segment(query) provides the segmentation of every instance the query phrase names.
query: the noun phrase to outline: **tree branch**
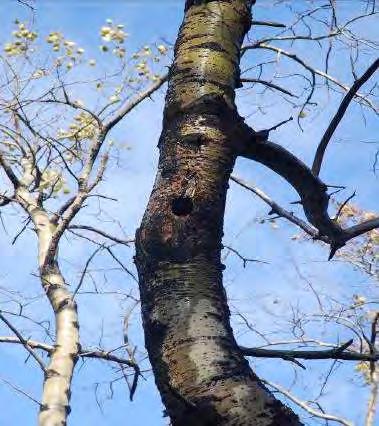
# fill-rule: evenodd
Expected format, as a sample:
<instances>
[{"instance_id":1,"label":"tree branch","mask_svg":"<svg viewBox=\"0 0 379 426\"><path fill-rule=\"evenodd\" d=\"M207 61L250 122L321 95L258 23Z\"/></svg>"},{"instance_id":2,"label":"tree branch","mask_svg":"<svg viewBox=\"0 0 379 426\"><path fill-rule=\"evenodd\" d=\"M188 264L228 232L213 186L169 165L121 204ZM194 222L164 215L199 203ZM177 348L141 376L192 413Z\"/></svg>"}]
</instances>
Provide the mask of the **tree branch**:
<instances>
[{"instance_id":1,"label":"tree branch","mask_svg":"<svg viewBox=\"0 0 379 426\"><path fill-rule=\"evenodd\" d=\"M245 47L245 50L259 48L273 51L279 54L287 57L293 60L298 63L310 72L312 76L318 75L333 83L337 86L341 88L345 91L349 91L350 87L342 83L335 78L328 74L311 66L298 56L296 54L289 52L285 50L272 45L263 43ZM378 108L364 95L358 92L355 92L354 97L360 98L364 102L376 113L378 113Z\"/></svg>"},{"instance_id":2,"label":"tree branch","mask_svg":"<svg viewBox=\"0 0 379 426\"><path fill-rule=\"evenodd\" d=\"M286 28L286 25L281 23L269 21L262 21L254 20L251 22L252 26L268 26L278 28Z\"/></svg>"},{"instance_id":3,"label":"tree branch","mask_svg":"<svg viewBox=\"0 0 379 426\"><path fill-rule=\"evenodd\" d=\"M134 239L122 239L118 237L109 234L102 230L86 225L71 225L67 228L70 229L81 229L93 232L102 236L116 243L128 246L129 244L134 242Z\"/></svg>"},{"instance_id":4,"label":"tree branch","mask_svg":"<svg viewBox=\"0 0 379 426\"><path fill-rule=\"evenodd\" d=\"M298 98L298 96L293 94L288 90L281 87L271 82L257 78L240 78L240 82L243 83L255 83L259 84L264 85L273 89L281 92L292 97Z\"/></svg>"},{"instance_id":5,"label":"tree branch","mask_svg":"<svg viewBox=\"0 0 379 426\"><path fill-rule=\"evenodd\" d=\"M307 218L312 225L316 227L320 234L328 237L333 241L339 241L344 240L343 229L328 216L327 211L329 201L329 197L327 193L327 187L318 177L313 175L309 168L300 160L280 145L267 141L265 142L255 138L255 134L251 132L250 143L245 143L244 150L240 153L244 157L249 158L265 165L288 181L299 194L304 211Z\"/></svg>"},{"instance_id":6,"label":"tree branch","mask_svg":"<svg viewBox=\"0 0 379 426\"><path fill-rule=\"evenodd\" d=\"M26 397L35 403L39 406L41 406L42 405L40 401L37 400L30 395L26 392L17 386L6 380L1 377L0 376L0 380L14 390L19 393Z\"/></svg>"},{"instance_id":7,"label":"tree branch","mask_svg":"<svg viewBox=\"0 0 379 426\"><path fill-rule=\"evenodd\" d=\"M326 148L337 127L344 116L349 105L356 95L361 86L366 83L379 67L379 58L374 61L361 77L355 81L345 96L340 105L336 113L331 121L322 138L319 144L317 149L312 167L312 171L315 175L319 175L321 166Z\"/></svg>"},{"instance_id":8,"label":"tree branch","mask_svg":"<svg viewBox=\"0 0 379 426\"><path fill-rule=\"evenodd\" d=\"M245 356L249 356L267 358L280 358L284 360L292 361L296 359L315 360L333 359L337 360L356 361L369 361L374 362L379 360L379 354L363 353L348 351L345 350L352 345L353 341L352 339L347 342L335 348L324 350L281 350L258 348L253 348L239 347Z\"/></svg>"},{"instance_id":9,"label":"tree branch","mask_svg":"<svg viewBox=\"0 0 379 426\"><path fill-rule=\"evenodd\" d=\"M84 348L80 351L79 356L85 358L100 359L113 362L120 364L126 365L139 371L140 371L138 365L134 362L124 358L122 358L112 354L112 351L107 351L99 349ZM22 344L27 343L28 346L33 349L39 349L51 354L54 350L54 346L33 340L27 340L23 339L24 342L19 339L19 336L15 337L11 336L0 336L0 343Z\"/></svg>"},{"instance_id":10,"label":"tree branch","mask_svg":"<svg viewBox=\"0 0 379 426\"><path fill-rule=\"evenodd\" d=\"M39 365L45 374L46 374L46 368L44 363L42 359L39 357L28 343L29 342L25 339L23 337L13 325L2 315L1 310L0 313L0 318L13 332L17 337L22 344L29 353L36 361Z\"/></svg>"},{"instance_id":11,"label":"tree branch","mask_svg":"<svg viewBox=\"0 0 379 426\"><path fill-rule=\"evenodd\" d=\"M379 227L379 217L376 217L376 218L368 220L344 230L346 234L348 240L349 240Z\"/></svg>"},{"instance_id":12,"label":"tree branch","mask_svg":"<svg viewBox=\"0 0 379 426\"><path fill-rule=\"evenodd\" d=\"M17 177L12 168L4 158L2 154L0 152L0 164L2 167L5 173L15 188L17 188L19 185L19 181Z\"/></svg>"},{"instance_id":13,"label":"tree branch","mask_svg":"<svg viewBox=\"0 0 379 426\"><path fill-rule=\"evenodd\" d=\"M353 426L352 423L342 418L316 410L311 407L303 401L302 401L293 395L287 390L282 387L267 380L261 379L266 385L271 387L289 399L297 405L309 413L313 416L327 420L336 422L341 424L345 426Z\"/></svg>"},{"instance_id":14,"label":"tree branch","mask_svg":"<svg viewBox=\"0 0 379 426\"><path fill-rule=\"evenodd\" d=\"M249 184L238 177L232 175L230 178L233 181L244 188L252 192L260 198L267 204L271 207L270 215L274 213L281 217L283 217L299 227L306 233L315 239L320 239L326 243L330 243L330 240L326 237L320 235L317 229L311 226L303 220L294 215L293 213L285 209L280 206L275 202L266 194L261 190L253 185Z\"/></svg>"},{"instance_id":15,"label":"tree branch","mask_svg":"<svg viewBox=\"0 0 379 426\"><path fill-rule=\"evenodd\" d=\"M89 266L91 262L98 252L104 248L103 244L97 247L97 248L91 255L87 260L84 268L81 275L79 282L74 291L72 294L72 298L74 299L77 293L82 285Z\"/></svg>"},{"instance_id":16,"label":"tree branch","mask_svg":"<svg viewBox=\"0 0 379 426\"><path fill-rule=\"evenodd\" d=\"M157 82L140 94L134 99L130 102L126 104L118 111L117 115L112 118L104 124L104 132L105 134L111 130L123 117L138 105L145 99L149 97L165 83L168 78L167 74L160 78Z\"/></svg>"},{"instance_id":17,"label":"tree branch","mask_svg":"<svg viewBox=\"0 0 379 426\"><path fill-rule=\"evenodd\" d=\"M379 218L372 219L346 229L343 229L337 222L330 218L328 211L329 200L330 196L327 192L327 186L298 158L281 146L269 141L265 141L258 137L259 133L254 132L251 128L242 122L241 129L245 134L241 137L246 140L241 147L240 155L244 157L249 158L265 165L289 182L293 188L297 191L300 197L304 212L308 220L318 231L320 237L326 237L329 239L331 248L329 260L333 257L336 251L344 245L349 240L373 229L379 226Z\"/></svg>"}]
</instances>

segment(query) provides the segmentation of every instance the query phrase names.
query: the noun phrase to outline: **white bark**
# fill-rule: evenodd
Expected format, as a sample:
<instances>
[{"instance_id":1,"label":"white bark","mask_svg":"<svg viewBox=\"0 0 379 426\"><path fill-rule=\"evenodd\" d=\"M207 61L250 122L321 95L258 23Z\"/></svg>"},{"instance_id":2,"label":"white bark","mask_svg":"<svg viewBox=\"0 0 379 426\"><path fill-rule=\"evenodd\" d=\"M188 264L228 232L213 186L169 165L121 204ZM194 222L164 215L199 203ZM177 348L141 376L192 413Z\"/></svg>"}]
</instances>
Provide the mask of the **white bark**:
<instances>
[{"instance_id":1,"label":"white bark","mask_svg":"<svg viewBox=\"0 0 379 426\"><path fill-rule=\"evenodd\" d=\"M52 223L47 212L38 204L35 198L28 189L34 178L32 164L25 160L24 164L24 173L16 192L16 198L27 212L32 220L38 236L38 259L41 282L55 315L56 339L54 349L51 354L44 381L39 421L40 426L62 426L66 424L66 420L70 410L70 390L72 377L76 361L80 350L79 341L79 329L77 309L76 304L60 270L57 260L57 246L54 242L56 226Z\"/></svg>"}]
</instances>

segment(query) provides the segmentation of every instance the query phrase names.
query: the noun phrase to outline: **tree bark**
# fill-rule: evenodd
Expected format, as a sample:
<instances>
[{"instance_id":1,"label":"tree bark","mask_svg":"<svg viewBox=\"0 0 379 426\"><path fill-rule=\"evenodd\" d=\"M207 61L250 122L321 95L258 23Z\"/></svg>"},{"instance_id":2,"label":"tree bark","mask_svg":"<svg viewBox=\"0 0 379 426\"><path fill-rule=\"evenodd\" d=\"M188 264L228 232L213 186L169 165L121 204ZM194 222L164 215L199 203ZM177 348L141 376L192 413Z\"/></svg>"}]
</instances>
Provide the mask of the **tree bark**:
<instances>
[{"instance_id":1,"label":"tree bark","mask_svg":"<svg viewBox=\"0 0 379 426\"><path fill-rule=\"evenodd\" d=\"M58 265L56 244L52 244L56 227L49 217L45 209L41 207L29 191L28 188L33 181L33 160L24 159L24 174L16 190L16 199L29 215L34 224L38 239L38 260L41 283L54 312L56 337L53 351L50 354L50 358L45 373L42 398L39 415L39 426L65 426L70 409L71 383L74 369L80 351L79 334L79 323L76 303L65 281Z\"/></svg>"},{"instance_id":2,"label":"tree bark","mask_svg":"<svg viewBox=\"0 0 379 426\"><path fill-rule=\"evenodd\" d=\"M55 320L56 338L54 348L50 355L50 359L47 369L43 387L43 392L39 416L39 426L65 426L70 412L71 383L74 370L80 351L79 334L79 326L77 308L76 302L68 288L63 276L60 271L58 263L54 259L50 264L44 265L41 269L41 278L43 286L54 312Z\"/></svg>"},{"instance_id":3,"label":"tree bark","mask_svg":"<svg viewBox=\"0 0 379 426\"><path fill-rule=\"evenodd\" d=\"M163 121L163 128L159 143L160 155L157 176L144 217L136 236L136 263L139 275L143 321L146 345L158 388L173 425L187 426L224 425L300 425L298 417L274 398L251 369L236 343L230 324L230 314L222 281L223 266L220 259L222 245L224 209L229 178L239 151L236 142L242 122L235 107L235 89L239 84L239 61L241 44L251 24L251 9L253 1L242 0L198 1L186 1L184 20L176 42L174 63L171 67Z\"/></svg>"}]
</instances>

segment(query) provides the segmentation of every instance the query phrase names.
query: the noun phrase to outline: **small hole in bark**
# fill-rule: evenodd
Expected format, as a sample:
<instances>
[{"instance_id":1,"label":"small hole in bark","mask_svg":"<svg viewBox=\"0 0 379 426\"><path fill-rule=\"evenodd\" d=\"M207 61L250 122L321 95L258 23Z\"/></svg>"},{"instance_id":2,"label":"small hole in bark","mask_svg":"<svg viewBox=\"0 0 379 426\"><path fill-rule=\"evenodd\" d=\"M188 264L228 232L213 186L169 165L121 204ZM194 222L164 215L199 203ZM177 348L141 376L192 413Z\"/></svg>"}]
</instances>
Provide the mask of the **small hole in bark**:
<instances>
[{"instance_id":1,"label":"small hole in bark","mask_svg":"<svg viewBox=\"0 0 379 426\"><path fill-rule=\"evenodd\" d=\"M177 197L172 200L171 207L173 213L177 216L184 216L188 215L192 212L193 208L193 204L191 198L187 197Z\"/></svg>"}]
</instances>

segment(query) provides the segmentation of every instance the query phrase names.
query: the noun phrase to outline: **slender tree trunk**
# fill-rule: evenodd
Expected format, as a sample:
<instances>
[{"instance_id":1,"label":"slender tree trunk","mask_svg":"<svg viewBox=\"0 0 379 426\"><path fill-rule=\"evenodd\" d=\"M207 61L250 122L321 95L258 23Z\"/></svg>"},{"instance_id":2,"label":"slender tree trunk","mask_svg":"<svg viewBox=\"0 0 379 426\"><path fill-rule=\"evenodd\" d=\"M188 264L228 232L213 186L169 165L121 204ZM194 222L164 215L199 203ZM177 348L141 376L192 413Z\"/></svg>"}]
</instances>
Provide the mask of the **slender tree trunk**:
<instances>
[{"instance_id":1,"label":"slender tree trunk","mask_svg":"<svg viewBox=\"0 0 379 426\"><path fill-rule=\"evenodd\" d=\"M79 339L79 327L76 303L68 289L56 259L56 250L51 251L54 235L55 225L50 220L46 211L40 207L27 188L33 178L30 163L25 169L24 177L16 193L17 199L30 216L35 226L38 238L38 259L41 282L54 313L56 335L54 349L51 353L49 362L46 368L43 386L43 392L39 416L39 426L65 426L70 410L71 382L76 361L80 350Z\"/></svg>"},{"instance_id":2,"label":"slender tree trunk","mask_svg":"<svg viewBox=\"0 0 379 426\"><path fill-rule=\"evenodd\" d=\"M225 202L229 179L238 151L235 144L241 122L234 103L234 92L239 80L239 58L242 41L250 26L252 1L241 0L199 1L186 1L185 16L176 44L174 64L171 68L163 122L163 129L159 144L160 154L157 178L143 219L136 237L136 262L139 274L142 308L146 344L158 388L173 424L181 426L192 425L300 425L297 416L277 401L254 374L237 346L230 324L230 315L222 282L223 266L220 259Z\"/></svg>"},{"instance_id":3,"label":"slender tree trunk","mask_svg":"<svg viewBox=\"0 0 379 426\"><path fill-rule=\"evenodd\" d=\"M56 335L54 349L50 356L50 360L46 370L46 374L43 387L42 402L39 415L39 426L65 426L70 409L71 383L74 369L80 348L79 343L79 324L76 304L60 270L55 254L48 253L55 226L50 222L46 213L42 212L37 214L35 220L39 241L39 264L42 284L54 313Z\"/></svg>"},{"instance_id":4,"label":"slender tree trunk","mask_svg":"<svg viewBox=\"0 0 379 426\"><path fill-rule=\"evenodd\" d=\"M372 374L371 375L370 391L370 395L367 408L367 412L365 420L365 426L374 426L377 406L379 387L379 377L375 367L374 365L374 370Z\"/></svg>"},{"instance_id":5,"label":"slender tree trunk","mask_svg":"<svg viewBox=\"0 0 379 426\"><path fill-rule=\"evenodd\" d=\"M79 343L79 327L77 309L76 303L73 299L71 292L68 291L67 286L56 262L43 267L42 279L42 283L54 312L55 318L56 339L53 352L51 353L43 388L42 403L39 416L39 426L62 426L66 425L67 416L70 412L71 383L74 369L80 348Z\"/></svg>"}]
</instances>

